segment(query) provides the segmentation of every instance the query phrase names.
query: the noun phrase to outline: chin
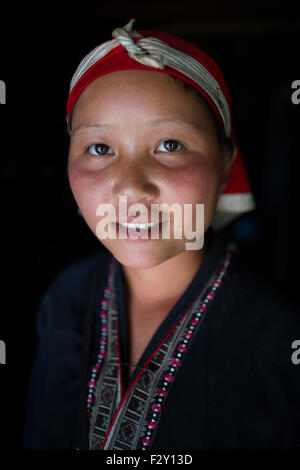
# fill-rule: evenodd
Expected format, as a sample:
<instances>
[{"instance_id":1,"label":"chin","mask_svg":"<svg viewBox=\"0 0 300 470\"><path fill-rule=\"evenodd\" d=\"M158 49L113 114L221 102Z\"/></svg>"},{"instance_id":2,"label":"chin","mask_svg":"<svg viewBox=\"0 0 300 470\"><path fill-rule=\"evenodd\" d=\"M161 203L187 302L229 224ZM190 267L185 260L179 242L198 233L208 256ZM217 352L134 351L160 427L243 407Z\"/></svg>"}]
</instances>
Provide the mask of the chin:
<instances>
[{"instance_id":1,"label":"chin","mask_svg":"<svg viewBox=\"0 0 300 470\"><path fill-rule=\"evenodd\" d=\"M163 247L162 245L155 247L150 241L149 244L143 243L123 242L122 245L118 245L106 244L105 246L122 265L133 268L144 269L153 268L157 266L180 253L181 251L169 245Z\"/></svg>"}]
</instances>

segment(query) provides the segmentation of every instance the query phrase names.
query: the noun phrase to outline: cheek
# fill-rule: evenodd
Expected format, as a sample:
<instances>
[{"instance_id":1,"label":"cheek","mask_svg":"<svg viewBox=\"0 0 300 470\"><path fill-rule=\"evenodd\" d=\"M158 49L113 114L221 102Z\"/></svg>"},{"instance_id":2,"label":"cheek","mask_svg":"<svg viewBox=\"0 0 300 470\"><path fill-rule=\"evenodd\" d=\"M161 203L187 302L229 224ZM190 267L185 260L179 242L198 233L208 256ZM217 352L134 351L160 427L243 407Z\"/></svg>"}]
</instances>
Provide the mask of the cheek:
<instances>
[{"instance_id":1,"label":"cheek","mask_svg":"<svg viewBox=\"0 0 300 470\"><path fill-rule=\"evenodd\" d=\"M187 168L182 168L177 172L173 176L168 182L168 192L172 202L187 203L196 203L213 204L218 195L221 179L221 165L216 163L217 161L197 161L190 164Z\"/></svg>"},{"instance_id":2,"label":"cheek","mask_svg":"<svg viewBox=\"0 0 300 470\"><path fill-rule=\"evenodd\" d=\"M93 231L95 230L96 218L97 218L96 214L97 208L100 203L106 202L106 186L105 179L98 175L96 177L95 173L89 172L77 167L75 164L69 163L68 169L68 173L71 190L84 218Z\"/></svg>"},{"instance_id":3,"label":"cheek","mask_svg":"<svg viewBox=\"0 0 300 470\"><path fill-rule=\"evenodd\" d=\"M184 204L192 204L191 212L186 212L186 208L182 207L182 213L184 213L185 223L195 231L198 223L197 221L202 213L202 208L198 208L199 212L196 216L196 204L204 204L204 231L206 231L212 220L215 210L219 194L221 181L221 171L222 169L220 165L216 165L211 162L207 163L196 162L188 167L180 170L169 183L168 192L168 202L173 203L178 202L181 206Z\"/></svg>"}]
</instances>

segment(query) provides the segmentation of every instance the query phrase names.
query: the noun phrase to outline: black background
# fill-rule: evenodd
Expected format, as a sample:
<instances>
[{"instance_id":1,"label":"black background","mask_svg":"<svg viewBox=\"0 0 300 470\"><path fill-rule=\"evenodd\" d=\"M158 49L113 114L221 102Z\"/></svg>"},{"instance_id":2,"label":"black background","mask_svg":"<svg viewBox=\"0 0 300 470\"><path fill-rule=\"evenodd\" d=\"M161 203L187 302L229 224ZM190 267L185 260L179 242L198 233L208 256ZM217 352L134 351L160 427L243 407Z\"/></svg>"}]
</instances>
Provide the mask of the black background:
<instances>
[{"instance_id":1,"label":"black background","mask_svg":"<svg viewBox=\"0 0 300 470\"><path fill-rule=\"evenodd\" d=\"M100 249L99 243L79 215L68 184L66 173L68 140L65 124L65 110L70 80L80 60L93 48L102 42L111 39L111 31L118 26L123 26L132 18L136 18L134 29L157 29L176 34L194 42L215 59L223 71L232 95L235 131L242 151L257 206L256 210L243 216L226 229L224 236L237 241L241 246L249 269L264 271L278 289L284 289L289 296L298 295L298 267L300 260L298 239L299 211L300 106L291 102L291 83L300 78L300 18L297 2L237 1L182 2L164 1L117 3L107 2L55 5L51 3L27 4L22 6L11 4L1 19L0 79L5 81L7 90L7 104L0 106L1 184L1 288L0 339L7 343L7 365L0 365L0 394L1 430L0 450L21 449L22 424L26 389L36 341L34 323L40 298L57 272L67 264Z\"/></svg>"}]
</instances>

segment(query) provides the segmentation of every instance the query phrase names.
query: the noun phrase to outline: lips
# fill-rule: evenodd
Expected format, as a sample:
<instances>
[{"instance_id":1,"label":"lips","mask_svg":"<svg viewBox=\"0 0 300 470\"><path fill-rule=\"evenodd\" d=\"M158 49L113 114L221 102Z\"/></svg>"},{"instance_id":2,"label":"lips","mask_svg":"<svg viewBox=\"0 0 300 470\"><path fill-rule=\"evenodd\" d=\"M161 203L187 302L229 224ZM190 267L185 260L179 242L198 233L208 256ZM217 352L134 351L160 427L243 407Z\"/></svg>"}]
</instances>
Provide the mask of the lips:
<instances>
[{"instance_id":1,"label":"lips","mask_svg":"<svg viewBox=\"0 0 300 470\"><path fill-rule=\"evenodd\" d=\"M129 224L120 224L117 222L116 224L117 238L123 239L123 240L140 242L149 240L158 239L155 237L153 238L151 237L153 228L151 228L151 225L158 230L159 239L160 237L161 239L162 223L158 223L152 224L149 223L145 224L127 223ZM119 235L122 233L122 236Z\"/></svg>"},{"instance_id":2,"label":"lips","mask_svg":"<svg viewBox=\"0 0 300 470\"><path fill-rule=\"evenodd\" d=\"M137 230L137 233L142 232L150 232L152 227L158 226L161 227L162 223L161 222L157 223L124 223L126 222L120 223L116 222L115 224L118 230L122 228L124 229L122 230L127 230L128 232Z\"/></svg>"},{"instance_id":3,"label":"lips","mask_svg":"<svg viewBox=\"0 0 300 470\"><path fill-rule=\"evenodd\" d=\"M135 217L129 216L126 218L119 219L118 218L117 223L128 223L141 224L158 223L162 222L162 217L158 217L156 221L155 217L155 222L153 222L147 218L143 217Z\"/></svg>"},{"instance_id":4,"label":"lips","mask_svg":"<svg viewBox=\"0 0 300 470\"><path fill-rule=\"evenodd\" d=\"M120 222L119 225L121 225L124 227L128 228L145 230L150 228L156 225L158 225L158 223L130 223Z\"/></svg>"}]
</instances>

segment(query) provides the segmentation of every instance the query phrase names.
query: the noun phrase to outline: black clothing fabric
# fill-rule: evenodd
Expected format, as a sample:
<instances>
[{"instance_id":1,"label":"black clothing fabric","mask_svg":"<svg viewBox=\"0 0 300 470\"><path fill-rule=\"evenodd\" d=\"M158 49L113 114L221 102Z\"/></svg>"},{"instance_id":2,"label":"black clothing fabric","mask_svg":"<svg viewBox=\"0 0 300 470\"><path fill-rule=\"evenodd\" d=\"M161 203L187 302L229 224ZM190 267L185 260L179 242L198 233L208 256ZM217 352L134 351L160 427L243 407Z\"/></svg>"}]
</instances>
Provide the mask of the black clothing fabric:
<instances>
[{"instance_id":1,"label":"black clothing fabric","mask_svg":"<svg viewBox=\"0 0 300 470\"><path fill-rule=\"evenodd\" d=\"M297 308L263 279L248 272L238 253L234 253L226 277L206 313L167 396L152 445L151 450L280 449L300 448L300 366L292 362L292 343L300 338L300 314ZM24 429L24 449L74 449L78 443L77 433L80 402L80 371L82 356L84 326L92 276L98 268L96 292L93 310L93 332L89 362L90 369L96 361L100 335L99 305L102 300L112 254L105 250L66 267L57 275L42 298L36 322L38 342L28 390ZM167 332L212 275L225 251L225 246L220 236L213 232L210 236L210 245L202 263L189 286L157 330L142 355L133 374L127 383L125 370L122 376L124 392L130 386L142 365L161 342ZM116 268L118 311L120 330L119 342L121 361L125 368L128 361L127 317L124 300L124 275L121 264L117 261Z\"/></svg>"}]
</instances>

